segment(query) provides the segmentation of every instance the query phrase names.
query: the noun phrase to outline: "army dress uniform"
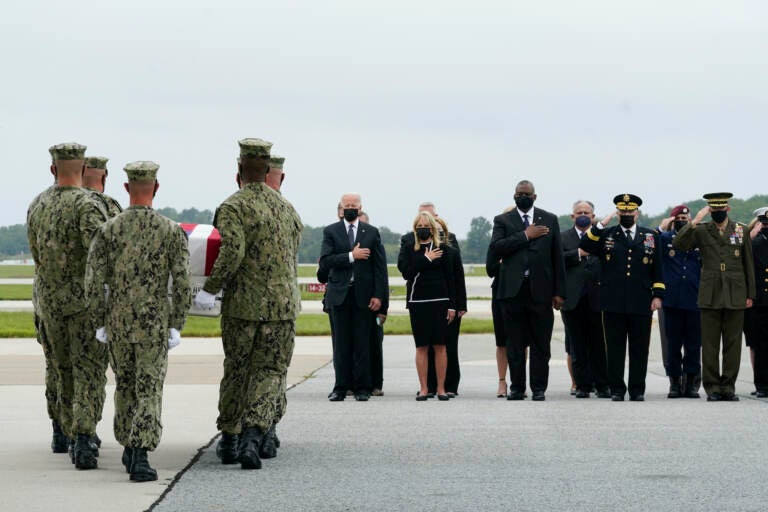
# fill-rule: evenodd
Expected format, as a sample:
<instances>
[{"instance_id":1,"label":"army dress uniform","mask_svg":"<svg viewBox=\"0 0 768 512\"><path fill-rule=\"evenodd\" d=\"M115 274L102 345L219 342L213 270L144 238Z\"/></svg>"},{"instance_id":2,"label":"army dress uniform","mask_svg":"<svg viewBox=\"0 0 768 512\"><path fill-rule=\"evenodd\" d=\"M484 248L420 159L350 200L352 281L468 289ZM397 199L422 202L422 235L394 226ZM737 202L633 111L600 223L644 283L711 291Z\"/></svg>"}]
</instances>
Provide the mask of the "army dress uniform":
<instances>
[{"instance_id":1,"label":"army dress uniform","mask_svg":"<svg viewBox=\"0 0 768 512\"><path fill-rule=\"evenodd\" d=\"M203 290L214 295L223 289L221 328L224 352L224 371L220 387L218 427L222 432L222 441L230 454L234 436L240 434L240 460L243 468L261 467L256 457L243 463L243 451L259 448L266 434L273 435L274 426L285 412L286 372L293 353L296 318L300 310L300 296L297 283L297 257L302 228L301 220L290 203L263 182L247 182L218 207L213 222L222 237L219 254ZM269 158L271 143L257 139L239 140L241 160ZM234 463L233 457L224 454L221 462Z\"/></svg>"},{"instance_id":2,"label":"army dress uniform","mask_svg":"<svg viewBox=\"0 0 768 512\"><path fill-rule=\"evenodd\" d=\"M106 377L103 370L107 355L106 349L93 338L93 322L87 310L87 299L84 288L85 267L89 247L94 234L106 220L106 214L82 187L57 186L50 193L40 199L28 213L27 221L29 246L36 266L36 275L34 288L37 306L36 314L39 318L46 338L50 340L52 364L56 373L59 421L64 434L71 440L77 439L73 452L75 465L82 470L96 467L95 453L90 453L86 446L94 436L98 416L97 408L106 384ZM64 143L50 148L55 160L83 160L86 147L75 143ZM79 451L83 457L76 457Z\"/></svg>"},{"instance_id":3,"label":"army dress uniform","mask_svg":"<svg viewBox=\"0 0 768 512\"><path fill-rule=\"evenodd\" d=\"M701 269L701 255L698 249L683 251L674 249L674 241L678 233L673 228L660 234L662 264L666 289L664 299L662 328L666 332L667 344L667 357L665 361L666 373L670 380L670 390L669 399L684 396L688 398L698 398L698 388L701 369L701 330L700 315L697 302ZM671 212L673 217L680 213L688 213L688 207L682 205Z\"/></svg>"},{"instance_id":4,"label":"army dress uniform","mask_svg":"<svg viewBox=\"0 0 768 512\"><path fill-rule=\"evenodd\" d=\"M751 240L745 226L728 219L722 234L714 222L702 223L698 225L688 224L681 229L673 243L676 250L688 250L699 248L702 260L701 277L698 296L698 304L701 314L702 344L702 382L709 400L735 399L735 383L739 372L744 311L747 299L755 297L755 281ZM711 207L726 206L731 193L714 193L703 196ZM720 345L721 335L723 348L722 373L720 369Z\"/></svg>"},{"instance_id":5,"label":"army dress uniform","mask_svg":"<svg viewBox=\"0 0 768 512\"><path fill-rule=\"evenodd\" d=\"M606 347L607 374L613 401L622 401L628 389L630 400L644 400L645 386L652 321L651 303L654 298L663 298L665 286L663 280L658 235L655 231L635 225L628 229L621 226L603 228L594 225L582 239L580 248L601 259L600 292L600 307L602 312ZM619 211L631 213L643 203L640 198L631 194L615 196L614 201ZM624 362L628 344L629 350L629 368L628 383L624 383Z\"/></svg>"},{"instance_id":6,"label":"army dress uniform","mask_svg":"<svg viewBox=\"0 0 768 512\"><path fill-rule=\"evenodd\" d=\"M135 205L130 207L104 225L95 238L89 254L86 283L93 313L98 325L105 328L116 380L114 429L115 439L127 449L123 456L136 456L136 450L153 451L159 443L162 432L161 416L163 384L166 375L169 332L171 328L181 331L190 303L189 255L186 236L180 226L148 206ZM139 161L124 166L130 182L155 180L158 164ZM169 301L169 277L171 284Z\"/></svg>"}]
</instances>

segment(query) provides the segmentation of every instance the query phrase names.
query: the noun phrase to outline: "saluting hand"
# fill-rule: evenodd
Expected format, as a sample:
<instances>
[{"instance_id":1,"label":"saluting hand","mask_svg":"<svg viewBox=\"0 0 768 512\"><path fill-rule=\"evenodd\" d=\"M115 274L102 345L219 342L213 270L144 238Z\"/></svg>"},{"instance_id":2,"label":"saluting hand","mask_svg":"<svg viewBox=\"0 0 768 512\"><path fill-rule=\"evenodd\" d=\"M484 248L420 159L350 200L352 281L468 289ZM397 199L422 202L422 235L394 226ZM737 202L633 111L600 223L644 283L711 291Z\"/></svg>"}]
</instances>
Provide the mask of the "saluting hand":
<instances>
[{"instance_id":1,"label":"saluting hand","mask_svg":"<svg viewBox=\"0 0 768 512\"><path fill-rule=\"evenodd\" d=\"M699 211L691 222L692 225L695 225L701 222L710 212L710 208L707 204L707 206L705 206Z\"/></svg>"},{"instance_id":2,"label":"saluting hand","mask_svg":"<svg viewBox=\"0 0 768 512\"><path fill-rule=\"evenodd\" d=\"M367 260L370 256L370 249L366 248L361 248L359 241L355 246L352 251L353 258L356 260Z\"/></svg>"},{"instance_id":3,"label":"saluting hand","mask_svg":"<svg viewBox=\"0 0 768 512\"><path fill-rule=\"evenodd\" d=\"M610 222L616 214L616 213L614 210L600 221L600 223L603 227L603 228L607 227Z\"/></svg>"},{"instance_id":4,"label":"saluting hand","mask_svg":"<svg viewBox=\"0 0 768 512\"><path fill-rule=\"evenodd\" d=\"M668 231L670 227L670 225L674 222L675 218L676 217L672 216L662 220L660 224L661 231Z\"/></svg>"},{"instance_id":5,"label":"saluting hand","mask_svg":"<svg viewBox=\"0 0 768 512\"><path fill-rule=\"evenodd\" d=\"M546 226L542 226L534 224L530 224L525 230L526 237L530 240L532 240L549 234L550 229Z\"/></svg>"}]
</instances>

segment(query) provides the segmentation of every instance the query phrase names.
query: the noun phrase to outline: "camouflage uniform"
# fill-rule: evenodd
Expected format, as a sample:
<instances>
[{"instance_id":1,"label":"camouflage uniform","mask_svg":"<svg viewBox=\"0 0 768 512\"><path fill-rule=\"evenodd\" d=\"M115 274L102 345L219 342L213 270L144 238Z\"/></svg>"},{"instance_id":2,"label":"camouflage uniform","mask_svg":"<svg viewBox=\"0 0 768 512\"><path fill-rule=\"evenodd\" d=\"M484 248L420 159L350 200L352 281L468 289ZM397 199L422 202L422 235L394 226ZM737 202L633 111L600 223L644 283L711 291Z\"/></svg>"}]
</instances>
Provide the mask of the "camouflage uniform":
<instances>
[{"instance_id":1,"label":"camouflage uniform","mask_svg":"<svg viewBox=\"0 0 768 512\"><path fill-rule=\"evenodd\" d=\"M190 302L190 289L187 241L183 229L148 206L130 206L127 210L105 224L94 239L89 256L86 283L93 313L99 325L105 327L116 379L114 435L122 446L155 450L162 434L161 413L163 382L166 375L169 328L182 329ZM170 301L168 295L169 276L172 280Z\"/></svg>"},{"instance_id":2,"label":"camouflage uniform","mask_svg":"<svg viewBox=\"0 0 768 512\"><path fill-rule=\"evenodd\" d=\"M123 211L123 210L119 202L110 196L92 189L86 188L87 191L91 194L94 199L100 203L107 214L109 218L113 218Z\"/></svg>"},{"instance_id":3,"label":"camouflage uniform","mask_svg":"<svg viewBox=\"0 0 768 512\"><path fill-rule=\"evenodd\" d=\"M219 255L204 288L207 293L216 293L224 287L221 327L225 354L224 373L220 387L218 428L226 433L239 434L244 427L259 427L263 433L280 420L285 411L286 373L294 347L294 324L300 308L296 269L298 248L302 227L301 220L292 205L279 194L262 182L246 184L221 204L215 213L214 224L220 232L222 241Z\"/></svg>"},{"instance_id":4,"label":"camouflage uniform","mask_svg":"<svg viewBox=\"0 0 768 512\"><path fill-rule=\"evenodd\" d=\"M41 343L49 348L49 360L56 376L46 382L53 384L55 380L58 408L53 411L67 437L73 438L78 434L94 435L98 415L93 412L106 383L103 367L107 357L106 349L94 339L92 323L86 310L86 300L83 283L87 253L93 235L106 219L106 213L83 189L76 187L56 187L42 197L29 209L27 218L29 247L36 265L36 276L34 290L36 313L42 326Z\"/></svg>"}]
</instances>

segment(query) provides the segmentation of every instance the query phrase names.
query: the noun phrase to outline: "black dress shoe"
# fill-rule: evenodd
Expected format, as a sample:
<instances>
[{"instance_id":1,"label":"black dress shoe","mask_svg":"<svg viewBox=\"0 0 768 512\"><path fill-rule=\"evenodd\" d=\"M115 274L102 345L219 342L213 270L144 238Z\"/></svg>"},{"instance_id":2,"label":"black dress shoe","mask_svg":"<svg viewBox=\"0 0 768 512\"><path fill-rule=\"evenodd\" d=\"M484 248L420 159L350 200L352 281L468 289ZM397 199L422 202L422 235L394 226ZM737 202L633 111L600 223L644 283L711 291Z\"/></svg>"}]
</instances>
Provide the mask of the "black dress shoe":
<instances>
[{"instance_id":1,"label":"black dress shoe","mask_svg":"<svg viewBox=\"0 0 768 512\"><path fill-rule=\"evenodd\" d=\"M721 400L721 395L718 393L715 392L708 394L707 399L708 402L716 402Z\"/></svg>"},{"instance_id":2,"label":"black dress shoe","mask_svg":"<svg viewBox=\"0 0 768 512\"><path fill-rule=\"evenodd\" d=\"M582 390L577 390L574 396L577 398L581 398L581 399L585 398L589 398L589 392Z\"/></svg>"},{"instance_id":3,"label":"black dress shoe","mask_svg":"<svg viewBox=\"0 0 768 512\"><path fill-rule=\"evenodd\" d=\"M720 397L720 401L730 401L734 402L739 401L739 397L734 394L735 393L729 392L724 392L726 393L722 393Z\"/></svg>"},{"instance_id":4,"label":"black dress shoe","mask_svg":"<svg viewBox=\"0 0 768 512\"><path fill-rule=\"evenodd\" d=\"M416 401L427 401L429 397L427 394L423 395L417 393L416 397Z\"/></svg>"},{"instance_id":5,"label":"black dress shoe","mask_svg":"<svg viewBox=\"0 0 768 512\"><path fill-rule=\"evenodd\" d=\"M670 385L668 394L666 398L672 399L681 398L683 395L681 385L681 378L669 377Z\"/></svg>"},{"instance_id":6,"label":"black dress shoe","mask_svg":"<svg viewBox=\"0 0 768 512\"><path fill-rule=\"evenodd\" d=\"M439 401L447 401L450 399L449 395L445 394L437 394L437 397Z\"/></svg>"},{"instance_id":7,"label":"black dress shoe","mask_svg":"<svg viewBox=\"0 0 768 512\"><path fill-rule=\"evenodd\" d=\"M752 396L756 396L757 394L757 390L750 392L751 397Z\"/></svg>"},{"instance_id":8,"label":"black dress shoe","mask_svg":"<svg viewBox=\"0 0 768 512\"><path fill-rule=\"evenodd\" d=\"M357 391L354 396L356 401L368 401L370 397L370 393L366 391Z\"/></svg>"},{"instance_id":9,"label":"black dress shoe","mask_svg":"<svg viewBox=\"0 0 768 512\"><path fill-rule=\"evenodd\" d=\"M630 395L629 400L630 401L641 402L645 400L643 394L638 394L640 395Z\"/></svg>"},{"instance_id":10,"label":"black dress shoe","mask_svg":"<svg viewBox=\"0 0 768 512\"><path fill-rule=\"evenodd\" d=\"M346 397L346 392L342 391L333 391L329 396L329 401L336 402L340 401L344 401Z\"/></svg>"},{"instance_id":11,"label":"black dress shoe","mask_svg":"<svg viewBox=\"0 0 768 512\"><path fill-rule=\"evenodd\" d=\"M507 400L524 400L525 396L523 392L519 391L510 391L510 392L507 396Z\"/></svg>"},{"instance_id":12,"label":"black dress shoe","mask_svg":"<svg viewBox=\"0 0 768 512\"><path fill-rule=\"evenodd\" d=\"M768 398L768 391L764 390L759 390L757 391L756 391L754 396L758 398Z\"/></svg>"},{"instance_id":13,"label":"black dress shoe","mask_svg":"<svg viewBox=\"0 0 768 512\"><path fill-rule=\"evenodd\" d=\"M545 392L543 391L533 391L532 396L532 401L545 401Z\"/></svg>"},{"instance_id":14,"label":"black dress shoe","mask_svg":"<svg viewBox=\"0 0 768 512\"><path fill-rule=\"evenodd\" d=\"M624 395L622 394L612 394L611 397L611 401L617 402L622 401L624 401Z\"/></svg>"},{"instance_id":15,"label":"black dress shoe","mask_svg":"<svg viewBox=\"0 0 768 512\"><path fill-rule=\"evenodd\" d=\"M607 390L598 390L596 393L597 398L607 399L611 398L611 393Z\"/></svg>"}]
</instances>

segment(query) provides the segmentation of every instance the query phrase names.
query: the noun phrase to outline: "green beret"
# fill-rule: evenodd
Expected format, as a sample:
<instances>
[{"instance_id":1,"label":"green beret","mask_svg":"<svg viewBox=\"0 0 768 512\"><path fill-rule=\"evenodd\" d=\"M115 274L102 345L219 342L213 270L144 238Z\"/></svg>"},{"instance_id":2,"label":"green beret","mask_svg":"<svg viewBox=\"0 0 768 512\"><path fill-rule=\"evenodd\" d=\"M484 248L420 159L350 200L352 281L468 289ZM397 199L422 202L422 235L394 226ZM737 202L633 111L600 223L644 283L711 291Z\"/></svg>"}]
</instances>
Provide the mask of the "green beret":
<instances>
[{"instance_id":1,"label":"green beret","mask_svg":"<svg viewBox=\"0 0 768 512\"><path fill-rule=\"evenodd\" d=\"M99 156L90 156L85 158L86 167L96 169L102 169L106 171L107 167L108 158Z\"/></svg>"},{"instance_id":2,"label":"green beret","mask_svg":"<svg viewBox=\"0 0 768 512\"><path fill-rule=\"evenodd\" d=\"M269 158L272 145L272 143L258 138L246 138L238 141L240 148L240 154L241 158Z\"/></svg>"},{"instance_id":3,"label":"green beret","mask_svg":"<svg viewBox=\"0 0 768 512\"><path fill-rule=\"evenodd\" d=\"M274 156L270 156L269 167L272 168L283 169L285 158L281 156L273 155Z\"/></svg>"},{"instance_id":4,"label":"green beret","mask_svg":"<svg viewBox=\"0 0 768 512\"><path fill-rule=\"evenodd\" d=\"M159 168L159 165L151 161L137 161L126 164L123 169L126 173L129 181L153 181L156 179L156 175Z\"/></svg>"},{"instance_id":5,"label":"green beret","mask_svg":"<svg viewBox=\"0 0 768 512\"><path fill-rule=\"evenodd\" d=\"M73 142L68 143L62 143L52 146L49 151L54 161L59 160L83 160L85 156L86 146Z\"/></svg>"}]
</instances>

